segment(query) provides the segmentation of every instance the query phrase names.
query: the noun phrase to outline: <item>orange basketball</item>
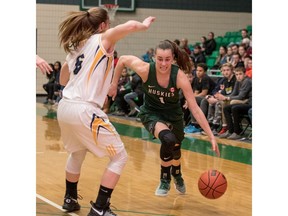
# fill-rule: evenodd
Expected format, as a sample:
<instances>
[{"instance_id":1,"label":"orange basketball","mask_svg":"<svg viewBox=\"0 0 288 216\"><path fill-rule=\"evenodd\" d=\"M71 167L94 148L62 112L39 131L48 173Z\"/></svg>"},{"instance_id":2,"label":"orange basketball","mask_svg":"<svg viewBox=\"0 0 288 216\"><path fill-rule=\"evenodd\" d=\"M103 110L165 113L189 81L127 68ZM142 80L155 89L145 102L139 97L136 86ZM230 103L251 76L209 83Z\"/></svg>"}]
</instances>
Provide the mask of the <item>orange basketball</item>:
<instances>
[{"instance_id":1,"label":"orange basketball","mask_svg":"<svg viewBox=\"0 0 288 216\"><path fill-rule=\"evenodd\" d=\"M217 170L210 169L212 170L205 171L200 177L198 181L198 188L201 194L205 197L209 199L216 199L222 196L225 192L227 188L227 181L225 177L222 173Z\"/></svg>"}]
</instances>

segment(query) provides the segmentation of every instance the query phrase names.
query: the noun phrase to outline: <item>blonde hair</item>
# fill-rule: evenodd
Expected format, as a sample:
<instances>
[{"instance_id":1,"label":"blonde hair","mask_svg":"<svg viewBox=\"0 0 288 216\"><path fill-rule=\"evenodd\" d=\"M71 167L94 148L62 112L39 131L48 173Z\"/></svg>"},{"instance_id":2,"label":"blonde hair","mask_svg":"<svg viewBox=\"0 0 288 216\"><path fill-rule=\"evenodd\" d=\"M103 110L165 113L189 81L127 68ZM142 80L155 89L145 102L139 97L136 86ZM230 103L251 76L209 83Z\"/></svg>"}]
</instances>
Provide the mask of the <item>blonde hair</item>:
<instances>
[{"instance_id":1,"label":"blonde hair","mask_svg":"<svg viewBox=\"0 0 288 216\"><path fill-rule=\"evenodd\" d=\"M104 9L99 7L95 7L88 10L89 11L84 11L70 12L65 20L60 23L59 27L59 31L58 35L60 40L60 46L63 46L64 50L69 53L74 50L78 48L80 42L85 40L89 38L93 35L97 33L102 33L98 30L101 23L106 22L109 18L107 11Z\"/></svg>"},{"instance_id":2,"label":"blonde hair","mask_svg":"<svg viewBox=\"0 0 288 216\"><path fill-rule=\"evenodd\" d=\"M221 67L221 71L223 67L229 67L233 73L234 66L233 68L233 65L230 63L224 63Z\"/></svg>"}]
</instances>

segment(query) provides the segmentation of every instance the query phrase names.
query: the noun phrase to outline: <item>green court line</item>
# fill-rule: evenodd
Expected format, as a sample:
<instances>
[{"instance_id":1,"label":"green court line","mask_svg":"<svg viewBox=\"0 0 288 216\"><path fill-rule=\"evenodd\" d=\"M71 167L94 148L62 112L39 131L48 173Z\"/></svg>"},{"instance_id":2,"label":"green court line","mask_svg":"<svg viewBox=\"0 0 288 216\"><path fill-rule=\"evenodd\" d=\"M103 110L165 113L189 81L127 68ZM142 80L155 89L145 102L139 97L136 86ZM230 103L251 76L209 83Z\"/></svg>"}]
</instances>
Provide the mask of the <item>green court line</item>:
<instances>
[{"instance_id":1,"label":"green court line","mask_svg":"<svg viewBox=\"0 0 288 216\"><path fill-rule=\"evenodd\" d=\"M252 165L252 150L244 148L218 143L219 149L221 153L221 158L242 163ZM160 141L157 139L153 139L152 135L150 135L146 129L139 127L132 126L120 123L112 122L116 129L120 135L129 136L135 138L139 138L146 139L154 143L160 144ZM181 148L187 150L207 155L215 156L215 153L211 149L211 143L207 141L190 137L185 137L182 143Z\"/></svg>"},{"instance_id":2,"label":"green court line","mask_svg":"<svg viewBox=\"0 0 288 216\"><path fill-rule=\"evenodd\" d=\"M249 149L218 143L219 149L221 153L221 158L241 163L245 164L252 165L252 149ZM127 136L134 138L141 138L160 145L159 139L155 139L149 134L145 128L141 127L135 127L135 126L118 123L111 121L120 135ZM185 137L182 143L181 148L186 150L216 157L214 153L211 149L211 145L209 141L194 138L192 137ZM52 119L57 119L57 114L55 110L48 110L41 108L36 108L37 115L46 117Z\"/></svg>"}]
</instances>

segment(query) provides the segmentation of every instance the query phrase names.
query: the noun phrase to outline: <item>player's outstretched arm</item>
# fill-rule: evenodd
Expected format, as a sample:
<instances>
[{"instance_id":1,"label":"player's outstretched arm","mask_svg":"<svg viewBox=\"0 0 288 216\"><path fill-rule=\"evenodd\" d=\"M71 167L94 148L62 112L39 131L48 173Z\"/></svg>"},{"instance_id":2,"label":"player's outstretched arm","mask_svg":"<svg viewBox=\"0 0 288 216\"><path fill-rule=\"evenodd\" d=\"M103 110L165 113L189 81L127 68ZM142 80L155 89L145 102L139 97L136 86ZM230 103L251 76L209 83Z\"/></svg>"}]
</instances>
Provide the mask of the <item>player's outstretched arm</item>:
<instances>
[{"instance_id":1,"label":"player's outstretched arm","mask_svg":"<svg viewBox=\"0 0 288 216\"><path fill-rule=\"evenodd\" d=\"M46 73L50 74L51 71L52 73L52 68L50 66L45 60L40 57L41 56L36 55L36 67L38 67L44 75Z\"/></svg>"},{"instance_id":2,"label":"player's outstretched arm","mask_svg":"<svg viewBox=\"0 0 288 216\"><path fill-rule=\"evenodd\" d=\"M191 112L201 127L206 133L210 139L211 144L212 146L212 150L218 155L216 156L220 156L220 154L217 142L215 137L212 132L208 122L205 116L200 108L197 103L193 92L191 86L191 85L186 76L180 69L177 78L177 86L182 89L184 96L187 100L188 106Z\"/></svg>"},{"instance_id":3,"label":"player's outstretched arm","mask_svg":"<svg viewBox=\"0 0 288 216\"><path fill-rule=\"evenodd\" d=\"M108 30L103 33L102 38L102 43L106 51L111 52L109 51L113 49L116 42L120 40L129 34L137 32L146 31L155 20L155 17L151 17L151 16L146 18L143 22L139 22L134 20L127 21L126 23L118 25L116 27L108 29Z\"/></svg>"},{"instance_id":4,"label":"player's outstretched arm","mask_svg":"<svg viewBox=\"0 0 288 216\"><path fill-rule=\"evenodd\" d=\"M135 56L129 55L124 55L120 57L118 61L115 69L113 78L108 94L111 97L113 101L117 94L117 88L118 82L120 78L122 70L126 67L137 73L145 83L149 69L149 63L144 62L144 61L139 58Z\"/></svg>"}]
</instances>

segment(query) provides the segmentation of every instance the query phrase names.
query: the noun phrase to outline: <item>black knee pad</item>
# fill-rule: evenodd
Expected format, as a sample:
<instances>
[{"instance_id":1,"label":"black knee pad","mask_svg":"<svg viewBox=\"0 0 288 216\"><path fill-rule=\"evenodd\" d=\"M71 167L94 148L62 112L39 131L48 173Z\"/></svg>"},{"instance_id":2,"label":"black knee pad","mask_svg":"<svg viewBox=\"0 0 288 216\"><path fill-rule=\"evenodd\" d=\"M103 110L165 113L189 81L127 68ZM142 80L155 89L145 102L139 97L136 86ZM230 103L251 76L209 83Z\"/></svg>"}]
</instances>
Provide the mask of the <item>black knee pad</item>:
<instances>
[{"instance_id":1,"label":"black knee pad","mask_svg":"<svg viewBox=\"0 0 288 216\"><path fill-rule=\"evenodd\" d=\"M159 138L162 144L161 143L160 154L160 158L164 161L166 162L172 160L173 158L173 153L175 146L176 142L176 138L174 134L169 130L167 129L168 130L164 130L159 133Z\"/></svg>"},{"instance_id":2,"label":"black knee pad","mask_svg":"<svg viewBox=\"0 0 288 216\"><path fill-rule=\"evenodd\" d=\"M173 159L178 160L181 158L181 152L180 148L181 150L181 145L180 144L176 146L175 145L173 152Z\"/></svg>"}]
</instances>

